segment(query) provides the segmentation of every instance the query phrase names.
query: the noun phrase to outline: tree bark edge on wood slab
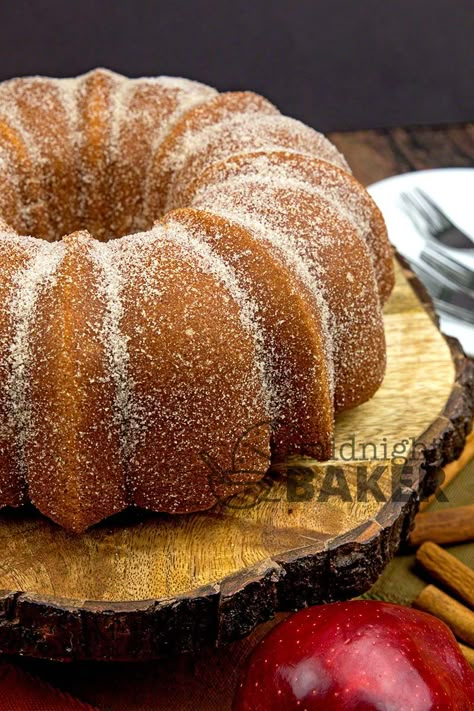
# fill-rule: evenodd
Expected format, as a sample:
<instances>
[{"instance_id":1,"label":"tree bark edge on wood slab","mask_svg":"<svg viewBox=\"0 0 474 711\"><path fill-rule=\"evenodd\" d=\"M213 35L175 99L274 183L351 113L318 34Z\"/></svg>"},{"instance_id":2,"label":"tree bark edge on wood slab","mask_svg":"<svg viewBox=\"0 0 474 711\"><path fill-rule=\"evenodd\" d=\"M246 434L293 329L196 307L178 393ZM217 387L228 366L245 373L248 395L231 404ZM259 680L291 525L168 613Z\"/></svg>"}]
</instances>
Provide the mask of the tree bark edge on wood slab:
<instances>
[{"instance_id":1,"label":"tree bark edge on wood slab","mask_svg":"<svg viewBox=\"0 0 474 711\"><path fill-rule=\"evenodd\" d=\"M407 539L421 499L434 492L440 467L458 458L471 427L474 408L474 363L465 356L459 343L454 339L447 337L455 370L455 381L444 410L420 438L422 446L410 475L411 486L406 487L404 501L388 501L375 518L334 539L277 555L210 585L173 598L118 602L74 600L36 595L20 591L0 591L0 651L59 661L99 660L104 661L142 661L201 649L207 646L222 646L247 635L260 623L272 618L275 613L356 596L369 589L389 561ZM432 319L437 323L433 307L425 289L402 258L398 257L407 279Z\"/></svg>"}]
</instances>

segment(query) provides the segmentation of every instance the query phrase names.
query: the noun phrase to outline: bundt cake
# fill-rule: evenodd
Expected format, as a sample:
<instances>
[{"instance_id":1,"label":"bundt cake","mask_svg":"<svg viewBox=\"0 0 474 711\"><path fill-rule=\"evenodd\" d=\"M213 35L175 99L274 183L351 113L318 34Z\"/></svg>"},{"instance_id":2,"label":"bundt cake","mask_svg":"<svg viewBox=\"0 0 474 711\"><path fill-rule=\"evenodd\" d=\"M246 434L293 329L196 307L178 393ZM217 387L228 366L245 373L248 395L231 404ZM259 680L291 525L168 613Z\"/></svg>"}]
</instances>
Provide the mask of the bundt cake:
<instances>
[{"instance_id":1,"label":"bundt cake","mask_svg":"<svg viewBox=\"0 0 474 711\"><path fill-rule=\"evenodd\" d=\"M30 500L47 517L77 533L130 505L171 513L199 511L264 475L270 460L280 462L291 455L308 455L322 460L331 456L335 412L361 404L373 395L384 377L385 357L382 306L393 286L392 257L382 217L365 189L353 178L344 157L321 134L280 112L262 97L249 92L220 93L197 82L166 77L131 80L109 71L97 70L75 79L21 78L0 85L0 506L18 506Z\"/></svg>"}]
</instances>

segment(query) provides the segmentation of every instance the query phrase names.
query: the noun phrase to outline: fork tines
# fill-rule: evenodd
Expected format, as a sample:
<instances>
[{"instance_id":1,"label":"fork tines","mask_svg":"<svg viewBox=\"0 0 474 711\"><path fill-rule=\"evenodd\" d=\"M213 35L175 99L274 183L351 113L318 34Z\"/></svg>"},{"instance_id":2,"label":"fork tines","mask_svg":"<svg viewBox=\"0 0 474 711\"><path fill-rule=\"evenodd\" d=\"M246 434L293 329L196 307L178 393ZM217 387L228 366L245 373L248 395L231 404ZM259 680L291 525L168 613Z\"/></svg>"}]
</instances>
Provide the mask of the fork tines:
<instances>
[{"instance_id":1,"label":"fork tines","mask_svg":"<svg viewBox=\"0 0 474 711\"><path fill-rule=\"evenodd\" d=\"M450 228L453 224L441 209L434 203L430 197L419 188L415 188L411 193L402 193L401 198L409 214L410 218L419 224L420 216L426 225L423 226L433 233L438 233Z\"/></svg>"}]
</instances>

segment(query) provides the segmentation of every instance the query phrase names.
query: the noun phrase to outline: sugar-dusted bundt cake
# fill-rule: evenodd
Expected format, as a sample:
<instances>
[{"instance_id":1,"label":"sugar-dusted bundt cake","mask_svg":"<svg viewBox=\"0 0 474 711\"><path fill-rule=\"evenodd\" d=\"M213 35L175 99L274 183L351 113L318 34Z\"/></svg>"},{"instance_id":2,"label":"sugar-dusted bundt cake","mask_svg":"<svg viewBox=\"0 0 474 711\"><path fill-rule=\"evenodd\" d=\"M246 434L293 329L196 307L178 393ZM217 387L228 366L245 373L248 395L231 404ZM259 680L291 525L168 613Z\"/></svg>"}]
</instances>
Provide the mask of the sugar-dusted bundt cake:
<instances>
[{"instance_id":1,"label":"sugar-dusted bundt cake","mask_svg":"<svg viewBox=\"0 0 474 711\"><path fill-rule=\"evenodd\" d=\"M0 506L17 506L29 500L49 518L77 532L131 505L172 513L202 510L264 475L269 463L294 455L330 458L335 412L363 403L375 393L384 375L385 349L381 309L394 284L391 254L382 217L366 191L352 176L344 159L322 135L279 112L270 102L250 92L221 93L196 82L165 77L132 80L101 69L75 79L22 78L0 84Z\"/></svg>"}]
</instances>

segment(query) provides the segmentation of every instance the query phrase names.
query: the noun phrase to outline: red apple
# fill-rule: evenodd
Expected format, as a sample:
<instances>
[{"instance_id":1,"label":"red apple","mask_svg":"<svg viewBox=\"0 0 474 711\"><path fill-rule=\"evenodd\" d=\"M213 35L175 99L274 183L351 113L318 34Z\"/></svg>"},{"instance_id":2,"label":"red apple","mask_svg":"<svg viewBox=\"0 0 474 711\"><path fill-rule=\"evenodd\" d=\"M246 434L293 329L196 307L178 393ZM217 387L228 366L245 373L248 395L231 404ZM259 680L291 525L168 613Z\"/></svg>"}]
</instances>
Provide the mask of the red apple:
<instances>
[{"instance_id":1,"label":"red apple","mask_svg":"<svg viewBox=\"0 0 474 711\"><path fill-rule=\"evenodd\" d=\"M233 707L235 711L474 711L474 672L461 653L454 637L448 627L435 617L413 609L376 601L353 601L318 606L300 611L279 624L263 639L250 656L242 675Z\"/></svg>"}]
</instances>

